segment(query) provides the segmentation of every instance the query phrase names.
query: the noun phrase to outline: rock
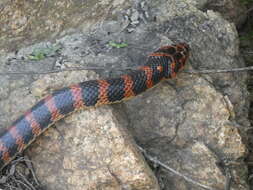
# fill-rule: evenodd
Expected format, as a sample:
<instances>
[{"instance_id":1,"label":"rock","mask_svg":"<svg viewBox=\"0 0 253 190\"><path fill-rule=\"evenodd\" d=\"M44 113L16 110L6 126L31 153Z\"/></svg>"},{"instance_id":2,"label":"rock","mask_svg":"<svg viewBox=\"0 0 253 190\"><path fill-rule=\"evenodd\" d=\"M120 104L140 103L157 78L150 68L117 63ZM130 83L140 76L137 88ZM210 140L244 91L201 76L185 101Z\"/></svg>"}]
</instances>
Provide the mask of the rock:
<instances>
[{"instance_id":1,"label":"rock","mask_svg":"<svg viewBox=\"0 0 253 190\"><path fill-rule=\"evenodd\" d=\"M60 2L56 0L50 1L36 1L30 2L23 0L16 0L12 1L3 1L0 5L0 34L1 38L0 45L1 52L15 51L22 47L24 47L28 44L38 42L38 39L53 39L59 36L64 30L64 33L73 33L73 28L81 28L85 25L88 29L87 25L92 26L96 25L99 19L107 17L109 10L118 9L123 9L129 6L129 1L123 1L115 0L110 2L106 1L93 0L89 1L72 1L64 0Z\"/></svg>"},{"instance_id":2,"label":"rock","mask_svg":"<svg viewBox=\"0 0 253 190\"><path fill-rule=\"evenodd\" d=\"M207 8L221 13L223 17L229 21L234 23L238 28L241 28L245 22L247 18L247 9L245 5L244 5L242 1L241 2L236 0L230 0L223 3L220 3L222 2L215 0L217 1L210 1L210 3Z\"/></svg>"},{"instance_id":3,"label":"rock","mask_svg":"<svg viewBox=\"0 0 253 190\"><path fill-rule=\"evenodd\" d=\"M83 186L115 188L130 184L139 189L158 189L156 181L136 149L125 127L131 132L137 142L155 157L195 182L187 180L171 172L163 170L155 164L150 164L156 172L160 187L166 190L173 189L201 189L200 184L218 189L224 189L227 175L232 175L231 189L244 190L248 189L247 180L247 166L243 161L248 152L244 143L249 122L247 118L248 112L247 90L245 83L247 76L243 73L229 73L206 75L193 75L182 73L177 78L164 83L126 103L109 107L93 109L78 113L56 124L58 132L52 129L38 140L29 151L41 181L48 185L48 189L66 188L75 189ZM40 71L47 68L53 68L55 62L61 62L61 67L65 68L79 66L86 67L90 66L103 67L107 70L98 71L99 75L105 77L118 75L123 72L114 69L129 67L134 67L145 62L146 55L162 45L184 41L190 44L191 50L191 56L186 68L195 70L210 69L225 69L243 67L244 63L240 56L238 48L239 41L235 26L227 21L214 11L201 11L200 7L205 6L203 2L199 4L191 1L159 0L151 1L135 1L132 6L128 1L118 1L117 8L113 9L112 17L97 17L81 26L83 33L77 32L72 35L67 35L68 31L62 32L65 36L56 40L52 45L60 44L61 50L51 57L46 57L42 60L32 61L27 58L37 44L21 49L17 54L12 53L2 57L0 67L2 71L23 68L30 71ZM61 81L57 75L46 76L42 79L36 75L29 76L26 80L21 77L3 79L14 85L7 85L8 93L1 87L0 117L2 126L7 126L15 117L34 103L40 95L48 91L48 85L58 87L69 85L68 81L76 82L88 79L87 75L94 80L95 75L89 72L84 75L63 74ZM127 18L138 18L139 22L129 34L128 27L131 23L117 18L125 14L124 8L128 4ZM109 41L124 42L129 46L123 48L114 48L109 45ZM76 25L83 18L82 14L72 19ZM78 167L84 162L87 170ZM105 144L114 148L106 150ZM79 176L85 176L83 180L78 181ZM31 81L40 78L37 82L31 84ZM102 11L98 15L109 14ZM91 22L100 24L91 26ZM80 151L72 150L76 146ZM135 11L139 12L134 15L130 15ZM6 57L12 58L11 63ZM109 5L104 0L103 5ZM91 119L85 119L90 114ZM92 175L86 171L93 171ZM135 182L141 185L134 186ZM122 160L122 165L117 163ZM132 174L133 166L135 175ZM132 180L128 180L130 174ZM71 77L65 80L64 77Z\"/></svg>"},{"instance_id":4,"label":"rock","mask_svg":"<svg viewBox=\"0 0 253 190\"><path fill-rule=\"evenodd\" d=\"M229 121L230 114L223 96L212 86L204 79L197 77L181 74L177 79L169 84L164 83L155 89L125 103L126 114L131 122L129 129L134 135L135 139L147 149L161 158L163 162L167 164L177 171L192 178L199 183L218 189L222 189L225 185L226 177L222 171L216 164L229 158L231 163L236 162L236 165L241 165L241 170L232 172L235 179L245 177L240 175L245 170L245 166L243 162L237 162L247 154L247 149L243 142L238 129L238 125ZM177 180L171 180L172 174L167 174L166 181L166 186L170 186L179 187L184 186L193 188L194 186L188 184L179 179ZM241 181L237 181L239 187L243 189L246 184Z\"/></svg>"},{"instance_id":5,"label":"rock","mask_svg":"<svg viewBox=\"0 0 253 190\"><path fill-rule=\"evenodd\" d=\"M205 11L208 10L212 10L216 12L219 12L224 18L233 23L239 28L244 24L247 18L247 9L245 5L244 5L242 1L234 0L228 0L224 1L216 0L187 0L192 4L193 4L200 9Z\"/></svg>"}]
</instances>

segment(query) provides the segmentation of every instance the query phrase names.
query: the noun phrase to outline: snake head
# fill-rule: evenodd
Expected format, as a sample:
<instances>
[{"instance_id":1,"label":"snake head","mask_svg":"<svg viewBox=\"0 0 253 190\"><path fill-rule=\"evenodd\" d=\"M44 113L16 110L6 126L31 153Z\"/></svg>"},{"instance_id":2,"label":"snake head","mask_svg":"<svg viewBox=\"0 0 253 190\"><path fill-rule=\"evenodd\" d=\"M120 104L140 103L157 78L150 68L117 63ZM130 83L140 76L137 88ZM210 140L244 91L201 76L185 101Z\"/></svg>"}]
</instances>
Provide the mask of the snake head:
<instances>
[{"instance_id":1,"label":"snake head","mask_svg":"<svg viewBox=\"0 0 253 190\"><path fill-rule=\"evenodd\" d=\"M175 55L174 53L174 57L176 64L177 66L178 64L179 69L176 71L174 72L177 72L184 67L185 64L189 57L189 53L190 49L189 45L185 43L181 43L174 45L174 46L176 50Z\"/></svg>"},{"instance_id":2,"label":"snake head","mask_svg":"<svg viewBox=\"0 0 253 190\"><path fill-rule=\"evenodd\" d=\"M155 62L162 66L164 72L163 77L166 78L174 78L179 71L183 68L188 59L189 55L190 48L188 44L184 43L177 43L179 44L175 44L167 46L163 46L153 53L149 55L149 57L152 61L150 62Z\"/></svg>"}]
</instances>

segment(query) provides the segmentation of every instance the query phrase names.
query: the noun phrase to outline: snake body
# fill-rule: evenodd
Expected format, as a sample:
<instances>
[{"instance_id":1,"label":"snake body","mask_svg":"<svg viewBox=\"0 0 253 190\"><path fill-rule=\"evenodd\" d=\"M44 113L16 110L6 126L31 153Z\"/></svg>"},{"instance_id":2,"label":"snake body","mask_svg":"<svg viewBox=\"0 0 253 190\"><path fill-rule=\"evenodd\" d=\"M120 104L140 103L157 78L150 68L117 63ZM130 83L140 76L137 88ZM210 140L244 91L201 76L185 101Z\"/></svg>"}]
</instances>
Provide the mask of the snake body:
<instances>
[{"instance_id":1,"label":"snake body","mask_svg":"<svg viewBox=\"0 0 253 190\"><path fill-rule=\"evenodd\" d=\"M42 99L20 117L8 128L0 135L0 169L3 169L10 161L14 159L17 154L20 153L40 135L44 131L57 121L69 114L73 112L84 108L118 102L135 96L152 87L164 79L174 78L179 70L181 70L185 64L189 56L189 46L185 43L179 43L179 44L161 47L156 51L148 56L146 64L127 74L122 75L117 78L113 78L87 81L60 89Z\"/></svg>"}]
</instances>

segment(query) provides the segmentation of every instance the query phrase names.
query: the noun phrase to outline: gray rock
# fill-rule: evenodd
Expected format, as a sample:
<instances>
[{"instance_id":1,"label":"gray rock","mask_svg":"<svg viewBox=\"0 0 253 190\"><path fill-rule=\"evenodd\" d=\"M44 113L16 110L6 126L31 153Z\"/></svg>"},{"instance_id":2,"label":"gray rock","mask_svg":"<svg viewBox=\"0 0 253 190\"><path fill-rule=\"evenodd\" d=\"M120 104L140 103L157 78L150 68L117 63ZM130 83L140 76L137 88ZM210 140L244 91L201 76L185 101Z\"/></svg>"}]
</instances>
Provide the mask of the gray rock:
<instances>
[{"instance_id":1,"label":"gray rock","mask_svg":"<svg viewBox=\"0 0 253 190\"><path fill-rule=\"evenodd\" d=\"M233 22L239 29L244 24L247 18L247 9L243 2L242 1L234 0L228 0L224 1L216 0L187 0L190 4L195 6L199 9L204 11L211 10L212 10L219 13L226 19L231 22Z\"/></svg>"},{"instance_id":2,"label":"gray rock","mask_svg":"<svg viewBox=\"0 0 253 190\"><path fill-rule=\"evenodd\" d=\"M245 73L202 75L191 75L182 72L177 79L165 82L145 93L126 103L108 107L93 109L77 113L56 124L56 129L51 129L44 135L27 151L31 156L40 179L50 189L100 189L131 189L158 189L156 180L138 152L128 132L133 135L136 142L164 163L197 182L216 189L224 189L226 176L231 174L233 181L231 189L243 190L248 188L247 181L247 168L243 160L247 153L247 149L243 142L249 123L247 119L248 111L247 92L245 83L246 77ZM162 45L183 41L189 43L191 47L191 57L186 69L219 69L241 67L245 65L239 54L238 45L238 36L234 25L226 21L218 14L212 11L202 12L199 7L205 6L187 1L162 0L137 1L131 5L129 1L113 1L109 4L113 7L112 16L104 17L100 15L111 15L105 0L97 5L79 5L81 12L79 16L70 14L66 22L71 22L70 28L79 25L81 19L85 24L78 26L82 33L76 32L72 35L65 35L74 32L55 30L65 37L57 39L55 43L41 43L21 49L17 54L13 53L2 56L0 67L3 72L8 70L21 69L31 71L51 70L56 62L59 67L66 68L76 66L94 66L105 67L107 71L98 71L99 75L103 77L113 76L123 73L119 71L110 72L113 68L134 67L145 62L146 55ZM43 76L33 75L23 78L21 76L1 78L6 86L0 88L1 101L0 120L1 126L8 126L14 118L35 103L39 98L53 89L84 80L98 78L91 72L80 71L81 75L74 72ZM166 190L173 189L201 189L197 184L188 181L153 164L160 187ZM60 51L39 61L32 61L27 58L35 47L42 44L53 45L60 44ZM126 22L124 15L127 6L127 19L138 18L132 14L132 10L138 10L139 22L129 34L130 22ZM110 41L124 42L129 45L125 48L115 49L109 45ZM45 27L44 36L34 30L32 38L40 36L50 38L55 34L47 35L49 27ZM65 14L65 1L59 15ZM84 18L87 13L92 14L91 18ZM116 20L111 18L119 18L120 14L124 18ZM5 43L16 41L15 37ZM11 62L5 57L12 57ZM4 89L8 87L8 94ZM78 6L74 4L68 6Z\"/></svg>"}]
</instances>

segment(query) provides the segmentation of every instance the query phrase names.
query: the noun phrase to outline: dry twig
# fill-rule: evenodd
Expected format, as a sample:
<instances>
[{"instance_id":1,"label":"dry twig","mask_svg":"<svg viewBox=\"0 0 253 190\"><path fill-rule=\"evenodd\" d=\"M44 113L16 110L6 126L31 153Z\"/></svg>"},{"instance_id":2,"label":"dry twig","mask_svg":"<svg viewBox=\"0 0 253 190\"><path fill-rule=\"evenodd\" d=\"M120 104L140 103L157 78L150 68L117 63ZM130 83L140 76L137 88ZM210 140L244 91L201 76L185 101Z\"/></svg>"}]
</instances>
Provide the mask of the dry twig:
<instances>
[{"instance_id":1,"label":"dry twig","mask_svg":"<svg viewBox=\"0 0 253 190\"><path fill-rule=\"evenodd\" d=\"M222 73L237 72L244 72L248 71L253 70L253 66L249 66L249 67L236 68L226 69L212 69L202 70L198 70L194 71L196 70L183 71L183 72L191 74L207 74Z\"/></svg>"},{"instance_id":2,"label":"dry twig","mask_svg":"<svg viewBox=\"0 0 253 190\"><path fill-rule=\"evenodd\" d=\"M0 72L0 75L29 75L40 74L44 74L57 73L65 71L71 71L90 70L106 70L106 68L104 67L99 67L93 66L95 67L71 67L63 69L59 69L44 71L40 71L36 72L32 71L22 71L4 72ZM197 70L193 70L183 71L184 73L195 74L209 74L220 73L239 72L244 72L248 71L253 70L253 66L249 66L249 67L236 68L228 69L215 69ZM123 71L126 70L133 70L136 68L132 67L124 67L122 68L116 69L114 68L109 70Z\"/></svg>"},{"instance_id":3,"label":"dry twig","mask_svg":"<svg viewBox=\"0 0 253 190\"><path fill-rule=\"evenodd\" d=\"M142 147L138 146L138 147L143 154L144 154L147 159L156 164L167 170L168 170L173 173L183 178L187 181L197 186L199 186L205 189L210 190L217 190L213 188L200 183L188 177L183 174L182 174L174 169L163 163L157 159L148 154Z\"/></svg>"},{"instance_id":4,"label":"dry twig","mask_svg":"<svg viewBox=\"0 0 253 190\"><path fill-rule=\"evenodd\" d=\"M71 67L63 69L58 69L43 71L33 72L35 71L21 71L5 72L0 72L0 75L27 75L42 74L46 74L57 73L67 71L72 71L89 70L106 70L106 68L104 67L99 67L93 66L95 67ZM121 71L128 70L132 70L135 68L131 67L126 67L119 69L115 69L115 68L112 70Z\"/></svg>"}]
</instances>

